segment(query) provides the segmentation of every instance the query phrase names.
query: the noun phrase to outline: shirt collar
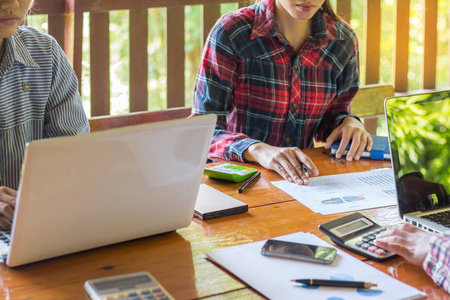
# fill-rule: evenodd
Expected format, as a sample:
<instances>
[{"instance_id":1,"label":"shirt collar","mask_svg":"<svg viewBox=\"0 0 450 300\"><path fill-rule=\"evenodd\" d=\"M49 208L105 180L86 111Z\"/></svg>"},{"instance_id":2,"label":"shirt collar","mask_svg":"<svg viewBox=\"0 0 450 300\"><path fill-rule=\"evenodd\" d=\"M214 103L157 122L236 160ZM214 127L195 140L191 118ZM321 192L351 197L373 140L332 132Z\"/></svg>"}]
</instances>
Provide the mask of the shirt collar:
<instances>
[{"instance_id":1,"label":"shirt collar","mask_svg":"<svg viewBox=\"0 0 450 300\"><path fill-rule=\"evenodd\" d=\"M15 34L9 38L3 40L6 42L5 57L8 61L11 60L11 64L16 61L27 66L32 67L40 67L33 59L27 47L24 42L20 37L20 33L16 30Z\"/></svg>"},{"instance_id":2,"label":"shirt collar","mask_svg":"<svg viewBox=\"0 0 450 300\"><path fill-rule=\"evenodd\" d=\"M273 37L277 36L283 40L285 39L278 29L275 19L273 3L273 0L263 0L255 5L255 13L254 22L252 30L252 39L260 37ZM328 44L332 40L341 40L345 39L345 35L336 30L336 22L329 16L323 13L323 9L319 9L313 18L313 31L311 36L313 39L316 45L322 47Z\"/></svg>"}]
</instances>

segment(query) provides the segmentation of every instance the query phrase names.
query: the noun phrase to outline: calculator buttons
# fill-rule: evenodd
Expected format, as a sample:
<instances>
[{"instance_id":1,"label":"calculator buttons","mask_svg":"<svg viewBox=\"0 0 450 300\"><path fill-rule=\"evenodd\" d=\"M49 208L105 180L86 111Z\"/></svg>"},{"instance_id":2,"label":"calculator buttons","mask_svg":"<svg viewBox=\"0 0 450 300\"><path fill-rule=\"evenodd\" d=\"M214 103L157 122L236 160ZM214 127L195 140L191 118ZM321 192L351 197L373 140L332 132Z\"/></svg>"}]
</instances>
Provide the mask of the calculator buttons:
<instances>
[{"instance_id":1,"label":"calculator buttons","mask_svg":"<svg viewBox=\"0 0 450 300\"><path fill-rule=\"evenodd\" d=\"M386 227L381 227L361 235L350 240L345 243L351 247L351 248L355 248L371 256L375 256L377 258L383 258L394 255L393 253L387 251L376 246L374 242L378 234L386 230Z\"/></svg>"}]
</instances>

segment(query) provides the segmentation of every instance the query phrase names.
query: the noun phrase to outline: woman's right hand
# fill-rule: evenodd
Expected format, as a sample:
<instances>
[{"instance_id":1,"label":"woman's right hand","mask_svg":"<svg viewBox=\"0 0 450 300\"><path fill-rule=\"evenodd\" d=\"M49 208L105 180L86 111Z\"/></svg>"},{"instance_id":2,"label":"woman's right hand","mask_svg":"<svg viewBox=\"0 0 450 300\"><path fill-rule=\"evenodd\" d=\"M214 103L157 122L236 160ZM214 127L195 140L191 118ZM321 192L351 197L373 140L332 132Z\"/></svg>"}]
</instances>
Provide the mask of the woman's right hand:
<instances>
[{"instance_id":1,"label":"woman's right hand","mask_svg":"<svg viewBox=\"0 0 450 300\"><path fill-rule=\"evenodd\" d=\"M17 195L17 191L7 187L1 185L0 190L0 227L6 230L10 230L13 219Z\"/></svg>"},{"instance_id":2,"label":"woman's right hand","mask_svg":"<svg viewBox=\"0 0 450 300\"><path fill-rule=\"evenodd\" d=\"M316 176L320 173L310 158L306 155L297 147L288 147L290 148L272 146L264 143L254 143L245 151L243 156L246 161L253 162L257 162L264 167L275 171L281 175L284 179L290 182L294 182L300 185L305 185L309 184L308 175L303 172L302 164L308 169L308 173Z\"/></svg>"}]
</instances>

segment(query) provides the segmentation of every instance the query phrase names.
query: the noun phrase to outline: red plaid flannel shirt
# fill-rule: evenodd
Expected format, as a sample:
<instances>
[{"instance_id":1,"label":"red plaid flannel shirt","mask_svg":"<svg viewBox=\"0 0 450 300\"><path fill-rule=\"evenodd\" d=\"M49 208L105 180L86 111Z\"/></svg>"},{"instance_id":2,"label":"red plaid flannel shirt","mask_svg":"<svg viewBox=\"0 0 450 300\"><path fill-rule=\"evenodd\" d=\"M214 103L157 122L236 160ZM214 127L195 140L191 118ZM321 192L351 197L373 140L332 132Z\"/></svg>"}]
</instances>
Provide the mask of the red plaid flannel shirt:
<instances>
[{"instance_id":1,"label":"red plaid flannel shirt","mask_svg":"<svg viewBox=\"0 0 450 300\"><path fill-rule=\"evenodd\" d=\"M210 159L243 161L242 154L251 144L260 141L274 146L308 148L313 146L313 139L323 141L348 115L351 101L358 90L359 82L359 56L357 36L345 21L336 21L319 9L313 19L313 31L298 54L279 30L275 20L272 0L265 0L249 7L227 14L220 18L211 32L206 43L196 82L192 115L215 113L219 117L209 154Z\"/></svg>"}]
</instances>

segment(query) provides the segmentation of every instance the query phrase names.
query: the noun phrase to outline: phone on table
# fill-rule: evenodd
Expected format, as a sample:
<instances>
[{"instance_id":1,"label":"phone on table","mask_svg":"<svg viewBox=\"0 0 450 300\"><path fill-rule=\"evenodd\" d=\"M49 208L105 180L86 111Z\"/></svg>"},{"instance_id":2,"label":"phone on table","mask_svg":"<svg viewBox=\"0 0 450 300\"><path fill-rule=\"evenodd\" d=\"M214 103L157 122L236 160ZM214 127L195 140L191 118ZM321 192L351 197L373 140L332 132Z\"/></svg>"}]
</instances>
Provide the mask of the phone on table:
<instances>
[{"instance_id":1,"label":"phone on table","mask_svg":"<svg viewBox=\"0 0 450 300\"><path fill-rule=\"evenodd\" d=\"M271 256L306 261L319 263L328 264L332 263L336 256L337 252L336 248L292 242L284 241L273 239L268 239L261 249L261 254L265 256Z\"/></svg>"}]
</instances>

